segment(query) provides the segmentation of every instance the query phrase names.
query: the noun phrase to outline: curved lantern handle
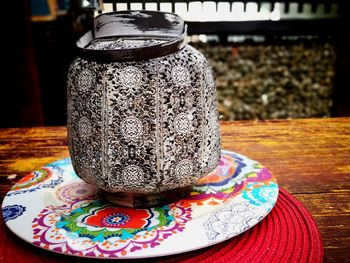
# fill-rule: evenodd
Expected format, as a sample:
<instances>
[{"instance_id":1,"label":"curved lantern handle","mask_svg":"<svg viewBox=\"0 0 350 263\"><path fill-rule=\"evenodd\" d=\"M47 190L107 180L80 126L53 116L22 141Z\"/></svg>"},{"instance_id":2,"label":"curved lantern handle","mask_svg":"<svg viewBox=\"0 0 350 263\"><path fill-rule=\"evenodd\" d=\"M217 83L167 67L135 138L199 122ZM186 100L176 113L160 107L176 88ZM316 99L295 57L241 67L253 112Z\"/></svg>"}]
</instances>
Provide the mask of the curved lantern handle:
<instances>
[{"instance_id":1,"label":"curved lantern handle","mask_svg":"<svg viewBox=\"0 0 350 263\"><path fill-rule=\"evenodd\" d=\"M175 14L155 11L121 11L102 14L96 17L94 21L94 29L88 32L77 41L76 45L78 49L78 55L85 59L104 62L139 60L144 60L164 56L175 52L181 49L186 45L187 27L182 18ZM142 47L118 49L100 50L88 48L94 41L101 40L117 39L119 38L144 39L159 39L164 41L164 42Z\"/></svg>"}]
</instances>

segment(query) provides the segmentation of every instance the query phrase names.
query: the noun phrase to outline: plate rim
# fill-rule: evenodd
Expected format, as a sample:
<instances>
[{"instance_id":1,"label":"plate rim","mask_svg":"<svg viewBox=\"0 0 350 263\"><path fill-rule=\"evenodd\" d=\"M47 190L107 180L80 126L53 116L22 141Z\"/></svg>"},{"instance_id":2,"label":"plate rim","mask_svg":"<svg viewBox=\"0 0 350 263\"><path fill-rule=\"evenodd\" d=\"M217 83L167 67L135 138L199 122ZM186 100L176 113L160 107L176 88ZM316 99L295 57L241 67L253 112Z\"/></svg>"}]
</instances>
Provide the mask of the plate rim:
<instances>
[{"instance_id":1,"label":"plate rim","mask_svg":"<svg viewBox=\"0 0 350 263\"><path fill-rule=\"evenodd\" d=\"M273 180L276 185L276 196L273 202L269 202L270 206L269 211L262 215L257 222L237 234L234 233L223 239L216 240L210 243L208 239L206 243L199 245L186 246L186 248L178 249L174 251L169 251L168 253L156 254L146 254L146 255L135 253L128 253L128 255L122 256L99 257L95 256L73 254L66 251L64 252L58 251L48 248L43 247L34 243L33 236L29 237L25 235L21 234L20 227L16 228L12 223L12 219L5 222L5 218L3 221L10 230L13 233L22 240L29 244L44 250L59 254L81 258L106 259L106 260L121 259L130 259L157 258L186 253L215 245L237 236L245 232L253 227L263 220L273 209L277 201L279 193L279 185L276 178L268 168L264 166L259 162L252 159L244 155L228 150L221 150L222 155L223 154L233 155L256 163L261 165L261 168L266 168L271 175L270 180ZM204 215L188 220L192 222L192 223L200 219L205 220L202 218L206 216L206 220L215 212L228 206L235 201L235 196L231 200L222 203L217 207ZM6 194L1 205L1 209L12 204L7 204L8 198L11 198L8 195L11 189ZM60 165L54 164L66 159L70 159L70 157L63 158L45 165L44 167L51 167L55 165L58 166ZM69 178L64 178L63 183L54 186L53 190L69 181ZM23 197L26 193L19 194L21 195L15 195L17 200L21 196ZM47 205L40 205L40 211L48 206ZM33 221L36 217L32 218L28 218L27 220ZM40 188L37 192L43 191L44 188ZM204 226L202 225L200 230L204 231ZM187 227L181 234L189 230ZM77 176L78 182L83 181ZM158 248L162 246L163 243L157 246ZM241 196L242 190L240 190L239 196ZM33 233L33 227L29 230ZM16 201L17 206L21 204ZM240 180L242 183L244 180Z\"/></svg>"}]
</instances>

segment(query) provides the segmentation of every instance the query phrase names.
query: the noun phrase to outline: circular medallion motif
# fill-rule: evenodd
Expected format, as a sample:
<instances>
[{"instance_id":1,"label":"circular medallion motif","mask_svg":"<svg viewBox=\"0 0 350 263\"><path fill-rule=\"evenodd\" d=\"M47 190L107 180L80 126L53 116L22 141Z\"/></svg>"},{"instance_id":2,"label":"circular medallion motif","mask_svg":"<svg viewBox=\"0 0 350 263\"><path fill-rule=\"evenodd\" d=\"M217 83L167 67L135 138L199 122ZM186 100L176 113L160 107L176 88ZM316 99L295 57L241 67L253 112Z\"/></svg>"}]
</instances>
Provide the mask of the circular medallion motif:
<instances>
[{"instance_id":1,"label":"circular medallion motif","mask_svg":"<svg viewBox=\"0 0 350 263\"><path fill-rule=\"evenodd\" d=\"M95 208L94 212L84 217L81 217L84 224L96 227L122 228L128 228L132 229L148 227L151 223L151 219L153 216L149 209L142 209L135 211L135 209L125 207L105 206L98 209Z\"/></svg>"},{"instance_id":2,"label":"circular medallion motif","mask_svg":"<svg viewBox=\"0 0 350 263\"><path fill-rule=\"evenodd\" d=\"M141 70L136 67L132 66L128 66L121 70L120 75L120 81L122 85L126 88L138 88L140 85L142 79L142 75Z\"/></svg>"},{"instance_id":3,"label":"circular medallion motif","mask_svg":"<svg viewBox=\"0 0 350 263\"><path fill-rule=\"evenodd\" d=\"M78 84L81 90L85 92L89 90L94 84L95 80L96 77L94 72L88 69L84 69L79 75L78 82Z\"/></svg>"},{"instance_id":4,"label":"circular medallion motif","mask_svg":"<svg viewBox=\"0 0 350 263\"><path fill-rule=\"evenodd\" d=\"M73 202L68 205L60 206L49 206L43 209L33 221L33 226L34 244L40 247L54 247L56 252L78 255L82 253L86 256L93 257L99 256L117 258L136 253L144 249L151 249L159 245L171 236L182 232L185 228L187 222L191 219L192 213L192 209L188 207L183 207L178 204L172 204L168 206L156 207L148 209L135 209L123 207L117 207L110 204L101 199L85 200Z\"/></svg>"},{"instance_id":5,"label":"circular medallion motif","mask_svg":"<svg viewBox=\"0 0 350 263\"><path fill-rule=\"evenodd\" d=\"M187 68L179 66L172 68L172 79L174 84L182 86L190 84L190 74Z\"/></svg>"},{"instance_id":6,"label":"circular medallion motif","mask_svg":"<svg viewBox=\"0 0 350 263\"><path fill-rule=\"evenodd\" d=\"M123 136L127 139L137 139L142 136L143 132L143 127L142 123L138 118L134 117L127 117L127 118L123 120L121 124L121 128Z\"/></svg>"},{"instance_id":7,"label":"circular medallion motif","mask_svg":"<svg viewBox=\"0 0 350 263\"><path fill-rule=\"evenodd\" d=\"M174 123L175 125L175 130L179 133L181 134L185 134L191 131L192 125L192 123L190 119L187 114L183 113L180 113L175 119Z\"/></svg>"},{"instance_id":8,"label":"circular medallion motif","mask_svg":"<svg viewBox=\"0 0 350 263\"><path fill-rule=\"evenodd\" d=\"M56 194L58 198L59 199L64 202L68 202L86 199L95 198L97 194L97 189L94 187L84 182L76 182L78 183L74 183L67 185L63 186L59 188L58 189Z\"/></svg>"},{"instance_id":9,"label":"circular medallion motif","mask_svg":"<svg viewBox=\"0 0 350 263\"><path fill-rule=\"evenodd\" d=\"M104 218L104 220L103 222L105 226L110 227L119 227L129 222L130 221L130 217L128 214L122 213L114 213L114 214L107 216L109 217Z\"/></svg>"},{"instance_id":10,"label":"circular medallion motif","mask_svg":"<svg viewBox=\"0 0 350 263\"><path fill-rule=\"evenodd\" d=\"M138 166L134 165L129 165L124 169L122 173L123 175L123 179L124 183L129 185L131 186L135 185L139 185L143 183L144 179L143 173L142 169Z\"/></svg>"},{"instance_id":11,"label":"circular medallion motif","mask_svg":"<svg viewBox=\"0 0 350 263\"><path fill-rule=\"evenodd\" d=\"M91 134L91 124L89 120L85 117L84 117L79 120L78 128L79 134L82 138L88 138Z\"/></svg>"},{"instance_id":12,"label":"circular medallion motif","mask_svg":"<svg viewBox=\"0 0 350 263\"><path fill-rule=\"evenodd\" d=\"M184 177L192 174L193 170L193 165L191 161L186 159L181 161L177 164L177 165L175 169L175 173L177 177Z\"/></svg>"}]
</instances>

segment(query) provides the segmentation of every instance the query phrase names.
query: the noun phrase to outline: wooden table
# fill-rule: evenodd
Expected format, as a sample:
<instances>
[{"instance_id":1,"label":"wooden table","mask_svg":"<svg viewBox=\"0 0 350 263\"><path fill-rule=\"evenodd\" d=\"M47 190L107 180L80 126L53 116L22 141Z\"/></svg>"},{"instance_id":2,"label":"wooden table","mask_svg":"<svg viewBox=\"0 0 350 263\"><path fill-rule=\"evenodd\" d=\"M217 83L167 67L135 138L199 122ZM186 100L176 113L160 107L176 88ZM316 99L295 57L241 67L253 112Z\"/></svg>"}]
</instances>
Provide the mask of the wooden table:
<instances>
[{"instance_id":1,"label":"wooden table","mask_svg":"<svg viewBox=\"0 0 350 263\"><path fill-rule=\"evenodd\" d=\"M267 121L223 122L221 127L223 148L241 153L260 162L269 168L277 178L280 186L287 190L303 203L313 216L319 226L322 236L325 253L325 262L350 262L350 118L339 118L335 119L314 119ZM0 196L1 200L14 182L28 172L39 168L48 163L68 156L66 133L65 127L44 127L40 128L28 128L0 129ZM71 257L56 254L39 249L22 241L11 233L1 219L0 224L0 262L10 262L15 261L24 262L61 262L72 261Z\"/></svg>"}]
</instances>

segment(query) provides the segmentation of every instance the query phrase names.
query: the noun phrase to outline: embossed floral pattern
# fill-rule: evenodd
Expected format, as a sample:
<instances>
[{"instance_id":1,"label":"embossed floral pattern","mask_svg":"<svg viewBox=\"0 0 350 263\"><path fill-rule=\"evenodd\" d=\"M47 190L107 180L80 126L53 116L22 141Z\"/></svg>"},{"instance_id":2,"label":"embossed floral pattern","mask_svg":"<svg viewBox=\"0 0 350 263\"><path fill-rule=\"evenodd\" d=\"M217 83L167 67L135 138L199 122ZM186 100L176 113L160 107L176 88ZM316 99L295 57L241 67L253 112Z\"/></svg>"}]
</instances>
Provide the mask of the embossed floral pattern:
<instances>
[{"instance_id":1,"label":"embossed floral pattern","mask_svg":"<svg viewBox=\"0 0 350 263\"><path fill-rule=\"evenodd\" d=\"M192 174L193 170L193 165L191 161L189 160L183 160L179 162L176 167L176 175L180 178L187 176Z\"/></svg>"},{"instance_id":2,"label":"embossed floral pattern","mask_svg":"<svg viewBox=\"0 0 350 263\"><path fill-rule=\"evenodd\" d=\"M175 129L178 133L182 134L186 134L190 132L192 127L192 124L190 119L188 115L183 113L180 113L175 119Z\"/></svg>"},{"instance_id":3,"label":"embossed floral pattern","mask_svg":"<svg viewBox=\"0 0 350 263\"><path fill-rule=\"evenodd\" d=\"M211 69L204 56L188 45L177 52L163 57L141 61L129 61L106 63L93 62L78 58L72 63L68 78L68 128L69 148L75 170L80 177L106 191L113 192L123 192L154 193L191 185L204 175L212 171L217 165L220 158L220 138L216 100L216 91L211 74ZM87 69L94 73L94 88L89 92L82 93L77 80ZM116 46L127 45L126 39L118 39ZM94 47L104 49L103 43ZM188 159L187 163L181 162Z\"/></svg>"},{"instance_id":4,"label":"embossed floral pattern","mask_svg":"<svg viewBox=\"0 0 350 263\"><path fill-rule=\"evenodd\" d=\"M92 90L89 89L93 88L93 87L95 80L96 76L94 72L88 69L84 69L80 74L78 80L78 84L80 88L83 92L87 92Z\"/></svg>"},{"instance_id":5,"label":"embossed floral pattern","mask_svg":"<svg viewBox=\"0 0 350 263\"><path fill-rule=\"evenodd\" d=\"M90 136L91 134L91 124L89 120L85 117L84 117L79 120L79 134L82 138L86 138Z\"/></svg>"},{"instance_id":6,"label":"embossed floral pattern","mask_svg":"<svg viewBox=\"0 0 350 263\"><path fill-rule=\"evenodd\" d=\"M128 165L123 171L123 177L124 183L127 185L129 183L132 185L141 185L144 183L143 172L141 168L135 165Z\"/></svg>"},{"instance_id":7,"label":"embossed floral pattern","mask_svg":"<svg viewBox=\"0 0 350 263\"><path fill-rule=\"evenodd\" d=\"M142 76L142 74L140 70L136 67L132 66L127 66L129 67L126 67L121 70L120 77L121 84L126 88L138 88L141 82Z\"/></svg>"},{"instance_id":8,"label":"embossed floral pattern","mask_svg":"<svg viewBox=\"0 0 350 263\"><path fill-rule=\"evenodd\" d=\"M188 69L182 66L177 66L172 69L172 79L174 84L177 85L189 85L190 83L190 75Z\"/></svg>"},{"instance_id":9,"label":"embossed floral pattern","mask_svg":"<svg viewBox=\"0 0 350 263\"><path fill-rule=\"evenodd\" d=\"M121 126L123 136L127 139L137 139L141 137L143 132L143 128L142 123L138 118L134 117L130 116L132 117L128 117L122 121Z\"/></svg>"}]
</instances>

